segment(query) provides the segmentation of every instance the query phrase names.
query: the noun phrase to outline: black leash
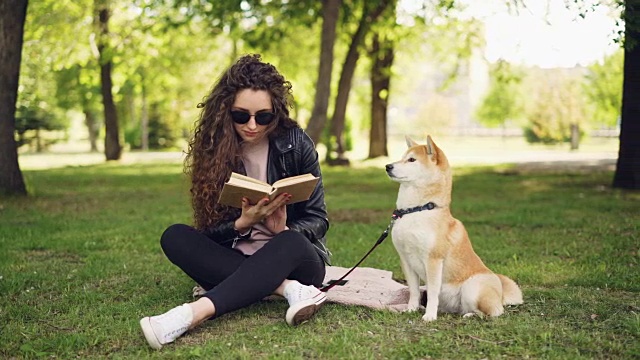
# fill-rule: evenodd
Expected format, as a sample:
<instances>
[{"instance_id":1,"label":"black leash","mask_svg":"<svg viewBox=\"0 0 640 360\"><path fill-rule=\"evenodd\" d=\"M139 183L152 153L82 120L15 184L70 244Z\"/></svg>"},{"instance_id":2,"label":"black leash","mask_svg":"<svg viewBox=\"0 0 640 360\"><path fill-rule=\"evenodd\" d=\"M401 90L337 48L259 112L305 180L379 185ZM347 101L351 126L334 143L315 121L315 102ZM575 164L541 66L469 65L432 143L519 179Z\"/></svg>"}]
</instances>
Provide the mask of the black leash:
<instances>
[{"instance_id":1,"label":"black leash","mask_svg":"<svg viewBox=\"0 0 640 360\"><path fill-rule=\"evenodd\" d=\"M432 210L437 207L433 202L429 202L424 205L406 209L395 209L392 214L390 223L380 236L372 248L362 257L360 261L356 264L345 274L341 278L337 280L333 280L329 281L327 285L321 288L320 287L320 291L326 292L336 285L342 285L344 284L343 280L352 272L373 252L375 248L383 242L388 236L390 230L393 226L396 220L407 214L424 210Z\"/></svg>"}]
</instances>

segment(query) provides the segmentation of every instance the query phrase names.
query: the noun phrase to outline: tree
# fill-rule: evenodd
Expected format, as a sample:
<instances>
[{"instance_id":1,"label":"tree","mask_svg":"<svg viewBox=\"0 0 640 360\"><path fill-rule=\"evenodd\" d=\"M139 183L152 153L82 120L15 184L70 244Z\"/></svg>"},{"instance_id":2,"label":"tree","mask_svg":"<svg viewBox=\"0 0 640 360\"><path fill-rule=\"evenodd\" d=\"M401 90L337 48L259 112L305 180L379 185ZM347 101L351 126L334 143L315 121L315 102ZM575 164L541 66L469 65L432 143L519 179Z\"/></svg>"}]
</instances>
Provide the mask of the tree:
<instances>
[{"instance_id":1,"label":"tree","mask_svg":"<svg viewBox=\"0 0 640 360\"><path fill-rule=\"evenodd\" d=\"M254 0L205 2L197 0L173 0L179 13L177 17L185 15L188 27L199 23L201 31L197 32L198 39L208 36L224 35L224 42L219 41L213 52L226 55L228 59L225 65L235 62L239 53L255 52L263 54L263 60L272 63L294 84L294 106L291 116L301 121L301 126L304 126L304 118L308 118L309 112L313 105L313 87L322 86L322 83L331 84L330 73L326 73L327 67L330 72L333 60L323 60L322 73L316 80L310 74L310 68L317 66L320 40L316 35L320 33L322 6L329 14L339 10L340 0L336 5L335 0L327 1L326 5L319 1L304 0L294 1L278 0L272 1ZM327 29L331 27L329 21L324 24L328 54L332 56L335 35L326 35ZM313 127L314 121L309 121L307 125ZM220 60L212 63L219 64ZM208 76L212 73L210 68Z\"/></svg>"},{"instance_id":2,"label":"tree","mask_svg":"<svg viewBox=\"0 0 640 360\"><path fill-rule=\"evenodd\" d=\"M68 122L62 111L58 108L56 99L57 87L53 68L57 58L62 58L59 54L65 52L68 58L68 48L53 40L52 38L61 39L65 38L66 29L56 26L58 18L50 13L53 1L47 0L42 0L38 2L31 2L25 21L23 37L22 58L20 72L20 81L16 109L16 130L18 146L28 145L31 151L42 152L50 144L63 139L62 131L58 131L54 140L51 136L51 130L62 130L67 127ZM56 31L43 31L48 26L55 26Z\"/></svg>"},{"instance_id":3,"label":"tree","mask_svg":"<svg viewBox=\"0 0 640 360\"><path fill-rule=\"evenodd\" d=\"M588 67L589 71L585 78L585 93L591 105L593 117L593 123L610 127L617 127L622 107L622 93L623 75L624 53L623 49L620 50L611 55L606 57L602 62L593 64Z\"/></svg>"},{"instance_id":4,"label":"tree","mask_svg":"<svg viewBox=\"0 0 640 360\"><path fill-rule=\"evenodd\" d=\"M508 120L512 120L522 115L522 108L519 99L519 86L522 80L522 75L513 69L509 63L501 59L497 63L493 64L490 70L490 83L488 92L479 106L476 110L476 117L483 125L491 127L504 126Z\"/></svg>"},{"instance_id":5,"label":"tree","mask_svg":"<svg viewBox=\"0 0 640 360\"><path fill-rule=\"evenodd\" d=\"M68 110L76 108L80 108L85 117L85 124L87 128L91 152L98 152L97 140L100 132L101 122L98 116L100 109L99 95L101 90L99 84L97 66L96 62L89 62L83 65L77 63L71 66L67 67L55 72L57 83L56 92L56 96L58 104L62 109Z\"/></svg>"},{"instance_id":6,"label":"tree","mask_svg":"<svg viewBox=\"0 0 640 360\"><path fill-rule=\"evenodd\" d=\"M114 94L118 115L118 120L126 143L133 149L148 150L178 146L177 140L187 128L187 121L195 117L195 105L202 95L203 89L210 85L207 71L213 63L219 63L221 58L226 66L226 55L213 59L211 48L215 46L211 37L199 36L207 30L199 20L193 19L187 24L174 25L170 22L157 22L158 16L176 16L177 10L169 6L162 6L155 4L155 7L131 7L119 8L110 22L111 32L117 33L116 50L117 71L114 75L114 80L121 80L115 85L119 90Z\"/></svg>"},{"instance_id":7,"label":"tree","mask_svg":"<svg viewBox=\"0 0 640 360\"><path fill-rule=\"evenodd\" d=\"M101 80L101 91L103 100L105 129L105 152L106 160L120 160L122 148L120 144L118 117L112 91L113 86L112 79L112 51L109 40L109 21L110 15L109 4L109 0L95 0L94 7L95 25L97 29L97 46L99 57Z\"/></svg>"},{"instance_id":8,"label":"tree","mask_svg":"<svg viewBox=\"0 0 640 360\"><path fill-rule=\"evenodd\" d=\"M390 96L394 93L394 100L403 96L398 94L408 90L401 85L395 85L392 93L391 88L392 74L402 71L400 66L394 64L397 50L401 58L407 56L403 49L409 49L416 64L428 62L429 66L447 74L434 91L438 93L448 91L454 93L458 90L452 88L459 74L465 74L471 66L469 61L475 49L482 45L481 33L478 20L461 17L458 6L455 2L423 1L421 9L410 11L397 7L394 0L372 28L373 36L370 42L371 79L372 86L369 158L387 155L387 107ZM425 95L426 101L417 106L411 105L417 114L428 114L429 131L435 131L438 123L449 126L454 118L454 112L448 110L448 100L437 94ZM422 51L428 52L428 57L415 55ZM418 129L412 124L412 132ZM399 130L396 123L393 131ZM379 50L374 50L379 44Z\"/></svg>"},{"instance_id":9,"label":"tree","mask_svg":"<svg viewBox=\"0 0 640 360\"><path fill-rule=\"evenodd\" d=\"M526 81L527 104L525 110L525 116L528 123L525 128L525 135L528 142L538 142L553 144L571 141L572 149L576 149L578 145L580 128L585 122L586 116L584 111L586 104L581 86L582 75L571 69L532 69Z\"/></svg>"},{"instance_id":10,"label":"tree","mask_svg":"<svg viewBox=\"0 0 640 360\"><path fill-rule=\"evenodd\" d=\"M368 43L368 54L370 61L371 102L370 106L371 120L369 135L369 150L368 159L388 155L387 142L387 120L392 73L392 68L395 57L395 48L399 39L407 32L407 28L397 26L397 1L393 0L380 17L380 20L373 25Z\"/></svg>"},{"instance_id":11,"label":"tree","mask_svg":"<svg viewBox=\"0 0 640 360\"><path fill-rule=\"evenodd\" d=\"M624 47L625 51L623 88L620 133L619 154L612 187L626 189L640 190L640 0L626 0L624 13L625 27L625 38Z\"/></svg>"},{"instance_id":12,"label":"tree","mask_svg":"<svg viewBox=\"0 0 640 360\"><path fill-rule=\"evenodd\" d=\"M616 0L612 4L622 10L622 18L624 25L624 73L621 110L619 153L612 186L616 188L640 190L640 60L640 11L640 0ZM608 6L611 2L601 1L595 4L591 1L577 0L565 0L567 7L577 7L581 16L585 16L586 12L598 5ZM526 0L511 0L516 7L523 7Z\"/></svg>"},{"instance_id":13,"label":"tree","mask_svg":"<svg viewBox=\"0 0 640 360\"><path fill-rule=\"evenodd\" d=\"M372 61L370 78L372 87L371 112L370 142L368 158L372 158L388 155L387 144L387 117L388 101L390 92L391 76L391 70L395 54L394 50L395 42L389 37L378 32L373 36L370 54Z\"/></svg>"},{"instance_id":14,"label":"tree","mask_svg":"<svg viewBox=\"0 0 640 360\"><path fill-rule=\"evenodd\" d=\"M318 143L323 129L327 121L327 116L330 94L331 96L331 85L333 62L334 57L333 52L336 36L336 25L338 20L340 8L342 4L342 0L322 0L322 26L320 56L318 72L318 77L316 83L314 105L309 123L307 124L306 131L314 142Z\"/></svg>"},{"instance_id":15,"label":"tree","mask_svg":"<svg viewBox=\"0 0 640 360\"><path fill-rule=\"evenodd\" d=\"M92 8L93 0L76 0L72 2L61 2L57 0L40 0L30 3L24 31L23 59L21 69L18 108L35 105L37 111L46 110L49 120L58 119L56 124L46 124L48 128L63 126L65 130L70 123L70 111L81 111L85 116L92 151L97 151L97 138L101 121L99 114L102 105L100 101L99 70L96 58L91 52L96 48L91 46L94 30L92 26Z\"/></svg>"},{"instance_id":16,"label":"tree","mask_svg":"<svg viewBox=\"0 0 640 360\"><path fill-rule=\"evenodd\" d=\"M67 127L68 122L62 111L58 108L55 96L57 85L54 79L53 72L49 66L49 61L42 60L41 52L36 49L30 28L33 28L34 13L39 5L32 3L29 8L25 23L22 52L19 89L17 100L15 116L15 128L19 148L28 144L30 149L39 152L45 151L49 145L64 138L63 130ZM53 130L58 130L55 139L52 135Z\"/></svg>"},{"instance_id":17,"label":"tree","mask_svg":"<svg viewBox=\"0 0 640 360\"><path fill-rule=\"evenodd\" d=\"M0 193L10 195L26 195L27 191L18 161L17 147L14 135L15 129L15 114L19 80L19 77L25 21L28 2L27 0L2 0L0 4Z\"/></svg>"},{"instance_id":18,"label":"tree","mask_svg":"<svg viewBox=\"0 0 640 360\"><path fill-rule=\"evenodd\" d=\"M61 137L54 139L42 135L49 131L57 130L60 132L65 129L67 125L64 117L60 115L58 111L37 95L27 94L23 90L20 94L15 114L15 130L18 137L17 143L18 147L27 144L37 152L42 152L51 144L61 139Z\"/></svg>"},{"instance_id":19,"label":"tree","mask_svg":"<svg viewBox=\"0 0 640 360\"><path fill-rule=\"evenodd\" d=\"M327 162L331 164L344 165L349 164L349 160L345 158L344 154L346 150L344 133L345 127L345 117L351 86L352 80L360 54L360 47L364 40L369 30L372 23L376 22L378 18L393 1L391 0L380 0L375 2L369 1L364 1L363 4L362 14L351 42L343 64L338 86L338 92L336 96L334 112L331 120L330 133L330 139L327 145L328 149L327 154ZM334 159L332 153L334 149L337 154Z\"/></svg>"}]
</instances>

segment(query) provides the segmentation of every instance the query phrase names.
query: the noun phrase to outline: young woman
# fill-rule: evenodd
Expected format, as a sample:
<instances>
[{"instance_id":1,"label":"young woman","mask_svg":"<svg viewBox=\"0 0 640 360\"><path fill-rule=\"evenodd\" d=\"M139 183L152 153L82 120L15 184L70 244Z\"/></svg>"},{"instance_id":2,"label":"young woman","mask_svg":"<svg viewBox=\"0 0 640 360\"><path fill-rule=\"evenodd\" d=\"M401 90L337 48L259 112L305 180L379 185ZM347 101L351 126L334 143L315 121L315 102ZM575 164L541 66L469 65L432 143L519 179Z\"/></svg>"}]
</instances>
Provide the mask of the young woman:
<instances>
[{"instance_id":1,"label":"young woman","mask_svg":"<svg viewBox=\"0 0 640 360\"><path fill-rule=\"evenodd\" d=\"M180 268L206 291L199 300L176 307L161 315L142 318L140 323L145 337L151 347L159 349L207 319L220 316L252 304L271 294L277 294L286 298L289 304L285 317L288 324L295 326L309 319L326 299L326 295L317 288L322 284L330 254L326 247L325 235L329 227L318 158L313 142L289 116L291 104L291 85L272 65L262 62L259 55L245 55L224 72L205 101L198 106L203 108L191 140L185 166L192 182L191 192L195 227L179 224L170 226L161 236L161 246L168 259ZM216 203L222 188L232 171L271 183L285 177L309 173L321 178L309 200L288 205L290 194L283 194L271 201L265 198L254 204L243 198L242 209L229 208Z\"/></svg>"}]
</instances>

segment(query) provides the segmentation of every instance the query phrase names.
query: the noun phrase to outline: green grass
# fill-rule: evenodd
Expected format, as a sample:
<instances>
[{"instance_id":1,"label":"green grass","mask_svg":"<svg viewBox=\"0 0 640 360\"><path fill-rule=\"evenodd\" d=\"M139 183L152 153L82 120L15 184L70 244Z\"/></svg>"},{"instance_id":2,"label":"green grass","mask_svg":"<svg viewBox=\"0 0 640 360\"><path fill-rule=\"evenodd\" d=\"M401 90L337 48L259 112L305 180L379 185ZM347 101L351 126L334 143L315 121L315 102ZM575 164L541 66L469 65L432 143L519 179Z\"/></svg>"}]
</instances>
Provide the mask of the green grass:
<instances>
[{"instance_id":1,"label":"green grass","mask_svg":"<svg viewBox=\"0 0 640 360\"><path fill-rule=\"evenodd\" d=\"M165 227L176 222L191 222L188 187L180 165L103 165L24 172L33 196L23 199L0 199L0 358L141 358L402 359L431 358L459 359L530 358L640 358L640 195L610 190L611 172L574 173L566 172L522 173L506 167L464 167L455 171L453 215L464 222L477 252L491 269L515 278L524 290L525 304L508 308L503 316L493 319L469 318L444 314L434 323L422 323L420 314L400 314L328 303L312 321L294 329L284 323L285 302L264 302L209 322L158 352L149 349L138 328L139 317L157 314L189 300L193 282L162 255L158 239ZM339 169L324 167L326 198L332 223L328 238L334 265L349 267L365 254L388 223L398 187L379 168ZM395 278L402 279L398 258L388 239L362 265L394 271Z\"/></svg>"}]
</instances>

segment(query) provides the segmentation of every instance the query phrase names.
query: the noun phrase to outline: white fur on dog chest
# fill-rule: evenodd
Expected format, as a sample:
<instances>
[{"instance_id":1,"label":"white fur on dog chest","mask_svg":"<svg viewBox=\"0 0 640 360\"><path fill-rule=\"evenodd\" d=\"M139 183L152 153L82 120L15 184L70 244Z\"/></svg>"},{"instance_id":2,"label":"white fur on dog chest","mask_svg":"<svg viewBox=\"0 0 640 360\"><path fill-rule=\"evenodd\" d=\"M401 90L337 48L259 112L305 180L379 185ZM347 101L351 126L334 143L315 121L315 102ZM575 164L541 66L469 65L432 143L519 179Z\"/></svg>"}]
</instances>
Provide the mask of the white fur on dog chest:
<instances>
[{"instance_id":1,"label":"white fur on dog chest","mask_svg":"<svg viewBox=\"0 0 640 360\"><path fill-rule=\"evenodd\" d=\"M424 223L434 221L429 217L419 213L408 214L396 220L392 229L392 240L396 248L406 253L414 253L422 255L429 250L435 245L435 233L428 231L429 227Z\"/></svg>"}]
</instances>

